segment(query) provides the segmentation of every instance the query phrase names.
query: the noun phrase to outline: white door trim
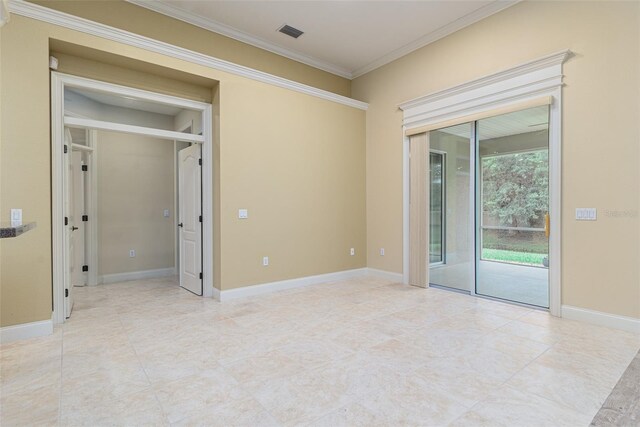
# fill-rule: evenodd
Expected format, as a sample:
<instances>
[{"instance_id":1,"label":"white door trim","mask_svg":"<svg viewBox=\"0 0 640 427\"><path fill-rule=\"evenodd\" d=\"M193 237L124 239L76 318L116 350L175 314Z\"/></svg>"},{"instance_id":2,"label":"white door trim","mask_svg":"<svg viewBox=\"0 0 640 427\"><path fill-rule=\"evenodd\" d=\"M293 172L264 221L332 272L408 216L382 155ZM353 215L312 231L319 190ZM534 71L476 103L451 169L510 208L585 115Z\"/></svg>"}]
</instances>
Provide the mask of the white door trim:
<instances>
[{"instance_id":1,"label":"white door trim","mask_svg":"<svg viewBox=\"0 0 640 427\"><path fill-rule=\"evenodd\" d=\"M88 241L87 246L88 252L87 256L89 265L88 286L93 286L99 284L98 273L98 179L98 171L97 130L87 130L87 144L92 150L89 156L88 165L88 188L87 213L89 216L87 231Z\"/></svg>"},{"instance_id":2,"label":"white door trim","mask_svg":"<svg viewBox=\"0 0 640 427\"><path fill-rule=\"evenodd\" d=\"M104 121L66 116L64 120L65 127L75 128L105 130L130 134L143 135L162 139L184 141L199 143L205 142L203 136L189 134L173 131L130 125Z\"/></svg>"},{"instance_id":3,"label":"white door trim","mask_svg":"<svg viewBox=\"0 0 640 427\"><path fill-rule=\"evenodd\" d=\"M405 102L399 105L403 112L403 127L404 131L476 114L535 99L542 96L552 96L550 108L549 139L550 165L549 177L550 183L550 203L549 210L551 225L549 241L549 258L550 314L561 317L561 169L561 99L563 82L562 65L572 53L568 49L475 80ZM404 137L403 145L403 281L408 284L409 256L409 230L408 223L409 201L409 165L408 138Z\"/></svg>"},{"instance_id":4,"label":"white door trim","mask_svg":"<svg viewBox=\"0 0 640 427\"><path fill-rule=\"evenodd\" d=\"M212 239L213 215L213 159L212 105L208 104L108 83L55 72L51 72L51 88L52 196L52 225L53 299L54 306L52 319L55 324L64 323L64 284L65 272L64 263L65 259L64 242L64 182L63 169L65 116L64 111L64 90L66 86L107 92L190 109L201 112L203 123L203 133L198 142L202 143L203 205L203 297L213 297L213 243ZM176 135L170 131L163 131L171 134L170 139L183 139L186 134ZM88 119L74 118L74 124Z\"/></svg>"}]
</instances>

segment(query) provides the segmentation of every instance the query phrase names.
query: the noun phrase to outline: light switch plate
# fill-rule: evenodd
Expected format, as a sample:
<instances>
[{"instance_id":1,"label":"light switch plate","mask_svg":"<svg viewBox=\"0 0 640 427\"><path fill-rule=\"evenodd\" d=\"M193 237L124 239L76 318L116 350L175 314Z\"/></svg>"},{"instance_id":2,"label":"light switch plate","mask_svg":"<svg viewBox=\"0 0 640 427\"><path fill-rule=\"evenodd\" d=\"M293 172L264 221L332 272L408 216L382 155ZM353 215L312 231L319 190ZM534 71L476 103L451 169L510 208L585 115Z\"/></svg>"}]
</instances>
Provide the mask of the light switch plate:
<instances>
[{"instance_id":1,"label":"light switch plate","mask_svg":"<svg viewBox=\"0 0 640 427\"><path fill-rule=\"evenodd\" d=\"M13 226L17 226L22 225L22 209L11 209L11 214L10 212L11 220L11 225Z\"/></svg>"},{"instance_id":2,"label":"light switch plate","mask_svg":"<svg viewBox=\"0 0 640 427\"><path fill-rule=\"evenodd\" d=\"M593 221L597 220L597 209L595 208L576 208L576 212L575 217L576 220L587 221Z\"/></svg>"},{"instance_id":3,"label":"light switch plate","mask_svg":"<svg viewBox=\"0 0 640 427\"><path fill-rule=\"evenodd\" d=\"M164 209L163 214L164 217L167 218L170 216L170 212L169 209Z\"/></svg>"},{"instance_id":4,"label":"light switch plate","mask_svg":"<svg viewBox=\"0 0 640 427\"><path fill-rule=\"evenodd\" d=\"M246 209L239 209L238 214L238 218L241 219L247 219L248 217L248 210Z\"/></svg>"}]
</instances>

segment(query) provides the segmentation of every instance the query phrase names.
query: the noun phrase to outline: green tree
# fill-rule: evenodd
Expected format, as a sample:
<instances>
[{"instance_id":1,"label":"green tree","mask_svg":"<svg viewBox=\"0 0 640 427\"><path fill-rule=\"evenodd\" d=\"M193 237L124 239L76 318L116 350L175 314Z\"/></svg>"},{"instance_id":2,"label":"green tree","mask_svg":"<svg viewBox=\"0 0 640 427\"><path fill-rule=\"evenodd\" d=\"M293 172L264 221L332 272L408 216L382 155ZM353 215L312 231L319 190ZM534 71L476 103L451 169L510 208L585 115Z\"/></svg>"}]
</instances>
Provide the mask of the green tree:
<instances>
[{"instance_id":1,"label":"green tree","mask_svg":"<svg viewBox=\"0 0 640 427\"><path fill-rule=\"evenodd\" d=\"M482 189L483 213L487 219L492 219L502 226L519 227L533 227L540 228L544 227L544 216L548 211L548 150L537 151L486 157L482 159Z\"/></svg>"}]
</instances>

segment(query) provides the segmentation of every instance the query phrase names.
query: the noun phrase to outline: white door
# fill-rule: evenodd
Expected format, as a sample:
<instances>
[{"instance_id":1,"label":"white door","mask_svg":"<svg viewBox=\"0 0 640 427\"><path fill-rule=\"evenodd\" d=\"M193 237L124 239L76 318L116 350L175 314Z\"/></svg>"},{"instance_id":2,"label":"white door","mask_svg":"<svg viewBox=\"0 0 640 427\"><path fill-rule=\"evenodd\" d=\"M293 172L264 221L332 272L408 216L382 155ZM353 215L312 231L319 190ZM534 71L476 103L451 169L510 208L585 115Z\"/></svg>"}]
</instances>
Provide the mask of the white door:
<instances>
[{"instance_id":1,"label":"white door","mask_svg":"<svg viewBox=\"0 0 640 427\"><path fill-rule=\"evenodd\" d=\"M64 238L66 248L64 260L65 265L64 284L65 289L64 308L65 318L70 317L73 306L73 291L72 278L76 276L75 249L75 244L73 234L77 226L74 211L74 171L72 153L72 139L70 131L67 127L65 130L65 152L63 162L64 162L65 202L64 210L65 218L65 234Z\"/></svg>"},{"instance_id":2,"label":"white door","mask_svg":"<svg viewBox=\"0 0 640 427\"><path fill-rule=\"evenodd\" d=\"M179 203L179 249L180 253L179 260L179 274L180 286L198 295L202 295L202 254L201 249L202 245L201 198L201 168L200 164L201 154L201 148L199 144L195 144L179 151L178 181Z\"/></svg>"},{"instance_id":3,"label":"white door","mask_svg":"<svg viewBox=\"0 0 640 427\"><path fill-rule=\"evenodd\" d=\"M72 189L71 196L73 201L72 210L73 225L76 229L71 233L71 245L73 248L73 257L71 261L74 274L71 278L71 282L72 286L85 286L87 282L87 274L83 269L85 263L85 243L86 223L82 218L86 211L85 206L85 175L82 169L83 163L83 153L75 149L72 153Z\"/></svg>"}]
</instances>

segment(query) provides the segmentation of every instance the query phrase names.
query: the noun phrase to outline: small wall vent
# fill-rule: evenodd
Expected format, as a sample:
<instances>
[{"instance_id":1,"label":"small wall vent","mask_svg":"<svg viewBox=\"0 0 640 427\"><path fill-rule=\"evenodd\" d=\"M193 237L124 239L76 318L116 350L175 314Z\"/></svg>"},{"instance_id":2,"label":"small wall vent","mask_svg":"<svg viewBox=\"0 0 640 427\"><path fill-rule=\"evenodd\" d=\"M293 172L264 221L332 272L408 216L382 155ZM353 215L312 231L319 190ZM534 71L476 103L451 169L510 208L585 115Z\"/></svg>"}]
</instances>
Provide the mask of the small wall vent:
<instances>
[{"instance_id":1,"label":"small wall vent","mask_svg":"<svg viewBox=\"0 0 640 427\"><path fill-rule=\"evenodd\" d=\"M280 32L296 39L301 36L304 32L300 30L286 24L281 27L277 30Z\"/></svg>"}]
</instances>

